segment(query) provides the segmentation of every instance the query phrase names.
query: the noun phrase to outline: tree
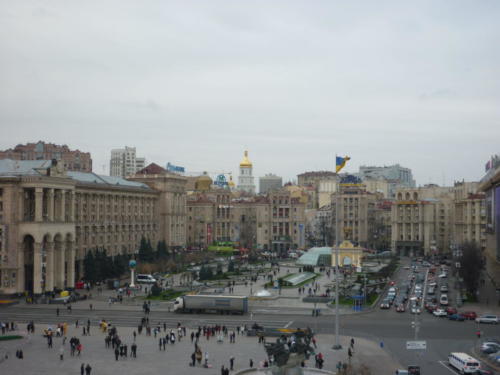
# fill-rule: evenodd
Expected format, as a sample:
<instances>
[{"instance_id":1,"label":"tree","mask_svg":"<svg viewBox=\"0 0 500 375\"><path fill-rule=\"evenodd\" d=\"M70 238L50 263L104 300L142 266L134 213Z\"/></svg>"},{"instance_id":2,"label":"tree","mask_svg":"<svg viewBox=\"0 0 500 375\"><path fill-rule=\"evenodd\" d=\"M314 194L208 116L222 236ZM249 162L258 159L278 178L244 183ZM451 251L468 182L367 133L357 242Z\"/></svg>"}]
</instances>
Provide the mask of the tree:
<instances>
[{"instance_id":1,"label":"tree","mask_svg":"<svg viewBox=\"0 0 500 375\"><path fill-rule=\"evenodd\" d=\"M234 272L235 268L234 261L232 260L230 260L228 264L228 272Z\"/></svg>"},{"instance_id":2,"label":"tree","mask_svg":"<svg viewBox=\"0 0 500 375\"><path fill-rule=\"evenodd\" d=\"M157 247L156 257L161 260L169 258L168 257L168 251L166 243L164 240L162 240L158 242Z\"/></svg>"},{"instance_id":3,"label":"tree","mask_svg":"<svg viewBox=\"0 0 500 375\"><path fill-rule=\"evenodd\" d=\"M142 237L140 242L138 258L143 262L153 262L154 260L154 256L153 249L149 240L148 239L147 241L145 237Z\"/></svg>"},{"instance_id":4,"label":"tree","mask_svg":"<svg viewBox=\"0 0 500 375\"><path fill-rule=\"evenodd\" d=\"M463 278L466 289L469 294L474 296L479 286L479 283L481 272L484 266L483 258L479 246L474 242L465 242L462 246L462 255L459 260L460 264L459 275Z\"/></svg>"},{"instance_id":5,"label":"tree","mask_svg":"<svg viewBox=\"0 0 500 375\"><path fill-rule=\"evenodd\" d=\"M85 255L83 263L84 267L84 279L87 281L93 282L97 281L96 276L95 258L91 250L89 250Z\"/></svg>"}]
</instances>

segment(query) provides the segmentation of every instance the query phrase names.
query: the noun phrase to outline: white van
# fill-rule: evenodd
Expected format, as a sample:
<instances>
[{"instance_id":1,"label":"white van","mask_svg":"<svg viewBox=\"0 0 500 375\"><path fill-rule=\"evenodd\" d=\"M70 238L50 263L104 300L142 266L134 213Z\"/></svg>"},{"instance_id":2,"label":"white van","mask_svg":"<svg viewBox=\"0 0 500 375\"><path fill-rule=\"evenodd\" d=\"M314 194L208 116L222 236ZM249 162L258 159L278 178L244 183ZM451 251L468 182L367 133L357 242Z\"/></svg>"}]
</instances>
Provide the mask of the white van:
<instances>
[{"instance_id":1,"label":"white van","mask_svg":"<svg viewBox=\"0 0 500 375\"><path fill-rule=\"evenodd\" d=\"M136 277L136 281L139 283L149 284L153 284L156 283L157 280L150 274L138 274Z\"/></svg>"},{"instance_id":2,"label":"white van","mask_svg":"<svg viewBox=\"0 0 500 375\"><path fill-rule=\"evenodd\" d=\"M448 360L449 364L458 370L461 374L468 373L476 373L480 369L480 365L479 361L465 353L455 352L457 353L450 353Z\"/></svg>"},{"instance_id":3,"label":"white van","mask_svg":"<svg viewBox=\"0 0 500 375\"><path fill-rule=\"evenodd\" d=\"M447 294L442 294L440 297L440 304L443 305L447 305L449 304L448 299L448 298Z\"/></svg>"}]
</instances>

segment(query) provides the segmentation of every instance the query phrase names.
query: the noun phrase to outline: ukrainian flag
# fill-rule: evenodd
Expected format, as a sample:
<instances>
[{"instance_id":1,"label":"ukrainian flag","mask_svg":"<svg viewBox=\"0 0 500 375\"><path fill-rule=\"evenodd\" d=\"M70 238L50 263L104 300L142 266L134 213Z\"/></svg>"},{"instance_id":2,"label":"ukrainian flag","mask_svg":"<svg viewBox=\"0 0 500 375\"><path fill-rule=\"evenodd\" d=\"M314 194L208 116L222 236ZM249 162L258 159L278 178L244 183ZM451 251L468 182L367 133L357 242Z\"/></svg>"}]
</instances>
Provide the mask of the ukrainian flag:
<instances>
[{"instance_id":1,"label":"ukrainian flag","mask_svg":"<svg viewBox=\"0 0 500 375\"><path fill-rule=\"evenodd\" d=\"M346 156L344 157L340 157L336 156L336 173L337 173L342 169L343 169L347 161L350 160L350 157Z\"/></svg>"}]
</instances>

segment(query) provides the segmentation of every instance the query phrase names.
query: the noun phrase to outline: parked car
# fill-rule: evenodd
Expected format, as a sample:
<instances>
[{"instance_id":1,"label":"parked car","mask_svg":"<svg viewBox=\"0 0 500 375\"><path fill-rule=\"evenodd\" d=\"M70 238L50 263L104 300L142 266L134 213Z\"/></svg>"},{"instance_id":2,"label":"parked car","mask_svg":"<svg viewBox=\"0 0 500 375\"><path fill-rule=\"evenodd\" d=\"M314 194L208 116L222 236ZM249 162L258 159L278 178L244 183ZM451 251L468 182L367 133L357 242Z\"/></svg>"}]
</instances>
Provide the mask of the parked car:
<instances>
[{"instance_id":1,"label":"parked car","mask_svg":"<svg viewBox=\"0 0 500 375\"><path fill-rule=\"evenodd\" d=\"M446 317L447 315L446 311L443 309L439 308L433 311L433 315L439 317Z\"/></svg>"},{"instance_id":2,"label":"parked car","mask_svg":"<svg viewBox=\"0 0 500 375\"><path fill-rule=\"evenodd\" d=\"M429 303L425 305L426 310L430 313L431 313L436 310L438 306L436 305L438 304L433 303Z\"/></svg>"},{"instance_id":3,"label":"parked car","mask_svg":"<svg viewBox=\"0 0 500 375\"><path fill-rule=\"evenodd\" d=\"M443 293L447 293L448 291L448 287L447 285L443 285L440 287L440 291Z\"/></svg>"},{"instance_id":4,"label":"parked car","mask_svg":"<svg viewBox=\"0 0 500 375\"><path fill-rule=\"evenodd\" d=\"M476 312L472 311L466 311L461 313L466 319L470 320L474 320L478 317L477 316Z\"/></svg>"},{"instance_id":5,"label":"parked car","mask_svg":"<svg viewBox=\"0 0 500 375\"><path fill-rule=\"evenodd\" d=\"M456 313L448 315L448 319L451 320L460 321L464 321L467 319L464 316L458 313Z\"/></svg>"},{"instance_id":6,"label":"parked car","mask_svg":"<svg viewBox=\"0 0 500 375\"><path fill-rule=\"evenodd\" d=\"M447 278L447 274L446 273L442 273L437 277L442 278Z\"/></svg>"},{"instance_id":7,"label":"parked car","mask_svg":"<svg viewBox=\"0 0 500 375\"><path fill-rule=\"evenodd\" d=\"M478 323L497 324L499 323L499 320L497 316L495 315L482 315L478 317L474 320Z\"/></svg>"},{"instance_id":8,"label":"parked car","mask_svg":"<svg viewBox=\"0 0 500 375\"><path fill-rule=\"evenodd\" d=\"M500 345L496 343L490 342L486 342L482 344L480 349L482 353L487 354L491 354L500 351Z\"/></svg>"},{"instance_id":9,"label":"parked car","mask_svg":"<svg viewBox=\"0 0 500 375\"><path fill-rule=\"evenodd\" d=\"M440 301L439 301L441 305L448 305L449 301L448 303L448 296L446 294L442 294L440 297Z\"/></svg>"}]
</instances>

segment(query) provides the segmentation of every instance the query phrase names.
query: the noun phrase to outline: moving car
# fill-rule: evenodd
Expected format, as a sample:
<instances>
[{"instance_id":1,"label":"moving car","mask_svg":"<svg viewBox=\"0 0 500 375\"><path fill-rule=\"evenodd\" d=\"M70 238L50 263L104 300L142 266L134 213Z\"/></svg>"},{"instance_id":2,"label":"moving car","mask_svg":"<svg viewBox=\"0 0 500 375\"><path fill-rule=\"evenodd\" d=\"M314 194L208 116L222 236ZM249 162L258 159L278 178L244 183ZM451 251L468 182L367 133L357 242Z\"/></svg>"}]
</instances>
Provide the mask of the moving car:
<instances>
[{"instance_id":1,"label":"moving car","mask_svg":"<svg viewBox=\"0 0 500 375\"><path fill-rule=\"evenodd\" d=\"M136 277L136 281L137 283L152 284L156 283L157 280L150 274L138 274Z\"/></svg>"},{"instance_id":2,"label":"moving car","mask_svg":"<svg viewBox=\"0 0 500 375\"><path fill-rule=\"evenodd\" d=\"M449 364L463 374L467 373L474 374L479 368L480 370L480 365L479 361L465 353L450 353L448 360Z\"/></svg>"},{"instance_id":3,"label":"moving car","mask_svg":"<svg viewBox=\"0 0 500 375\"><path fill-rule=\"evenodd\" d=\"M448 305L449 301L448 303L448 296L446 294L442 294L440 297L440 304L443 305Z\"/></svg>"},{"instance_id":4,"label":"moving car","mask_svg":"<svg viewBox=\"0 0 500 375\"><path fill-rule=\"evenodd\" d=\"M440 309L437 309L433 311L433 315L439 317L446 317L447 315L446 311L444 309L438 308Z\"/></svg>"},{"instance_id":5,"label":"moving car","mask_svg":"<svg viewBox=\"0 0 500 375\"><path fill-rule=\"evenodd\" d=\"M405 308L404 304L400 304L396 307L396 311L399 312L405 312Z\"/></svg>"},{"instance_id":6,"label":"moving car","mask_svg":"<svg viewBox=\"0 0 500 375\"><path fill-rule=\"evenodd\" d=\"M497 316L495 315L482 315L478 317L474 320L478 323L497 324L499 323L499 320Z\"/></svg>"},{"instance_id":7,"label":"moving car","mask_svg":"<svg viewBox=\"0 0 500 375\"><path fill-rule=\"evenodd\" d=\"M461 313L466 319L470 320L474 320L478 317L477 316L476 312L472 311L466 311Z\"/></svg>"},{"instance_id":8,"label":"moving car","mask_svg":"<svg viewBox=\"0 0 500 375\"><path fill-rule=\"evenodd\" d=\"M498 343L492 342L485 342L481 345L480 349L482 353L487 354L491 354L500 351L500 346Z\"/></svg>"},{"instance_id":9,"label":"moving car","mask_svg":"<svg viewBox=\"0 0 500 375\"><path fill-rule=\"evenodd\" d=\"M412 305L411 308L411 313L414 314L420 314L421 311L419 307L415 305Z\"/></svg>"},{"instance_id":10,"label":"moving car","mask_svg":"<svg viewBox=\"0 0 500 375\"><path fill-rule=\"evenodd\" d=\"M390 304L389 300L383 300L380 304L380 309L388 309L390 308Z\"/></svg>"},{"instance_id":11,"label":"moving car","mask_svg":"<svg viewBox=\"0 0 500 375\"><path fill-rule=\"evenodd\" d=\"M465 321L466 320L464 316L458 313L453 313L455 314L450 314L448 317L449 320L461 321Z\"/></svg>"}]
</instances>

